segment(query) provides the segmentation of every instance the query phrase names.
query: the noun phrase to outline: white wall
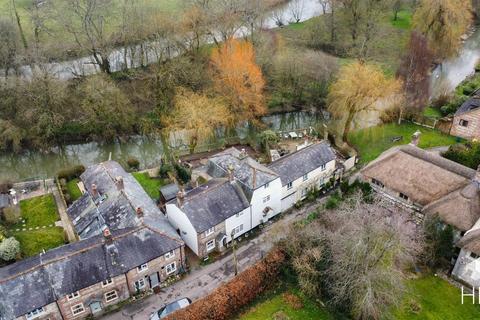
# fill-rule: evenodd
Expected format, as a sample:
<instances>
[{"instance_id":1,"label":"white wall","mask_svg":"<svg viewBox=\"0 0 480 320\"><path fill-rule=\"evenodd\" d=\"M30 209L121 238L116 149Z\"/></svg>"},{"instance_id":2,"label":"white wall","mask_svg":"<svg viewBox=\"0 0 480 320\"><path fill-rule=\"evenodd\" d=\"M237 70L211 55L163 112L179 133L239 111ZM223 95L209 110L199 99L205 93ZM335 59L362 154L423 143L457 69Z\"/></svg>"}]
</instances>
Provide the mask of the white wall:
<instances>
[{"instance_id":1,"label":"white wall","mask_svg":"<svg viewBox=\"0 0 480 320\"><path fill-rule=\"evenodd\" d=\"M283 185L281 195L282 193L281 199L285 199L283 202L282 210L286 210L294 204L299 201L305 198L305 196L302 196L302 190L306 188L309 189L313 188L315 185L318 189L322 181L325 185L329 181L335 170L336 161L332 160L325 165L325 170L321 170L321 167L317 168L312 171L308 173L308 178L305 182L302 177L299 178L292 182L292 187L288 190L287 185Z\"/></svg>"},{"instance_id":2,"label":"white wall","mask_svg":"<svg viewBox=\"0 0 480 320\"><path fill-rule=\"evenodd\" d=\"M253 228L261 224L261 221L265 222L281 212L281 202L282 188L280 178L277 178L269 183L268 187L266 188L263 186L254 190L250 203L251 204L252 228ZM273 210L269 211L267 216L263 217L264 213L263 212L266 207L272 208ZM270 195L270 200L265 203L263 199Z\"/></svg>"},{"instance_id":3,"label":"white wall","mask_svg":"<svg viewBox=\"0 0 480 320\"><path fill-rule=\"evenodd\" d=\"M189 248L198 255L198 250L197 233L190 221L184 212L179 209L176 205L172 204L166 204L166 212L167 218L170 223L175 229L179 229L181 237Z\"/></svg>"},{"instance_id":4,"label":"white wall","mask_svg":"<svg viewBox=\"0 0 480 320\"><path fill-rule=\"evenodd\" d=\"M451 274L458 278L475 287L480 286L480 258L475 258L471 257L470 252L466 250L462 249L457 260L454 268Z\"/></svg>"},{"instance_id":5,"label":"white wall","mask_svg":"<svg viewBox=\"0 0 480 320\"><path fill-rule=\"evenodd\" d=\"M243 224L243 229L241 232L234 235L234 239L246 232L250 231L251 229L251 222L250 207L245 209L239 215L235 215L225 220L225 231L227 236L226 241L229 242L232 240L231 235L232 230L237 227Z\"/></svg>"}]
</instances>

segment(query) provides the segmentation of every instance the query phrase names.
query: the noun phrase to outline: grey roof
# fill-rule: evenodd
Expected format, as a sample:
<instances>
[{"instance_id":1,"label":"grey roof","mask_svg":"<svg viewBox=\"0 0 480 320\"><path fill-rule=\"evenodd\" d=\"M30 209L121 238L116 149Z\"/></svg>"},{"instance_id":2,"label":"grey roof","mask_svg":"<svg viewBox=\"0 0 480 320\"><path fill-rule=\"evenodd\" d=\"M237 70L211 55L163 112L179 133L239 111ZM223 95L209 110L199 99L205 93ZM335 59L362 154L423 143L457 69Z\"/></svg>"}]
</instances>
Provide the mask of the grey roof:
<instances>
[{"instance_id":1,"label":"grey roof","mask_svg":"<svg viewBox=\"0 0 480 320\"><path fill-rule=\"evenodd\" d=\"M136 213L136 208L142 208L144 215L144 223L165 233L172 237L180 239L178 235L154 202L148 195L133 176L125 171L116 161L108 161L96 165L90 166L80 177L84 184L87 192L70 207L68 208L67 212L73 224L78 235L82 238L87 238L101 233L101 227L106 224L110 229L114 230L136 226L139 222ZM122 177L124 187L121 189L117 188L116 181L117 177ZM93 183L97 186L99 196L93 197L92 188Z\"/></svg>"},{"instance_id":2,"label":"grey roof","mask_svg":"<svg viewBox=\"0 0 480 320\"><path fill-rule=\"evenodd\" d=\"M249 207L249 203L243 192L241 187L236 180L231 182L227 179L213 179L202 185L192 190L185 195L181 209L187 216L198 234L210 228L215 226L232 216L240 212ZM177 204L177 199L171 202Z\"/></svg>"},{"instance_id":3,"label":"grey roof","mask_svg":"<svg viewBox=\"0 0 480 320\"><path fill-rule=\"evenodd\" d=\"M173 183L166 185L161 187L159 191L163 196L167 202L175 198L178 192L179 192L179 188L177 184Z\"/></svg>"},{"instance_id":4,"label":"grey roof","mask_svg":"<svg viewBox=\"0 0 480 320\"><path fill-rule=\"evenodd\" d=\"M281 158L273 162L269 166L269 168L280 176L283 187L289 183L292 182L310 172L335 159L336 159L335 153L328 143L324 142L320 142L309 146Z\"/></svg>"},{"instance_id":5,"label":"grey roof","mask_svg":"<svg viewBox=\"0 0 480 320\"><path fill-rule=\"evenodd\" d=\"M0 194L0 209L5 208L10 206L10 199L9 195L5 194Z\"/></svg>"},{"instance_id":6,"label":"grey roof","mask_svg":"<svg viewBox=\"0 0 480 320\"><path fill-rule=\"evenodd\" d=\"M471 98L470 98L466 101L459 107L455 113L455 117L456 116L478 109L480 106L480 101L479 90L478 90L473 93Z\"/></svg>"},{"instance_id":7,"label":"grey roof","mask_svg":"<svg viewBox=\"0 0 480 320\"><path fill-rule=\"evenodd\" d=\"M249 156L243 154L237 149L232 147L209 158L208 168L207 172L211 177L219 178L228 176L229 167L233 168L235 178L241 183L243 187L250 190L254 190L278 178L278 175L267 167L260 164Z\"/></svg>"},{"instance_id":8,"label":"grey roof","mask_svg":"<svg viewBox=\"0 0 480 320\"><path fill-rule=\"evenodd\" d=\"M164 254L181 246L182 242L171 238L148 227L144 226L136 228L130 228L112 232L112 242L108 244L102 236L97 236L48 251L44 254L23 260L0 269L0 311L5 319L13 319L40 307L44 306L55 301L59 298L105 280L125 273Z\"/></svg>"}]
</instances>

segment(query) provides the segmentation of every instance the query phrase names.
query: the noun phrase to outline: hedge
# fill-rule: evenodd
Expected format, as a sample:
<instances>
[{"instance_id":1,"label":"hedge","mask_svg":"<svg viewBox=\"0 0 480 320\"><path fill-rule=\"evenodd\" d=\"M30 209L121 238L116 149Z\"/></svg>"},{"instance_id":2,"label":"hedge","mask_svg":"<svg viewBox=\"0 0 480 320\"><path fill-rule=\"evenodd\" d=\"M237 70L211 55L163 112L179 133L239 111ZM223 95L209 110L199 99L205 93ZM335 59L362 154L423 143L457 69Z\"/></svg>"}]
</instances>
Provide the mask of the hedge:
<instances>
[{"instance_id":1,"label":"hedge","mask_svg":"<svg viewBox=\"0 0 480 320\"><path fill-rule=\"evenodd\" d=\"M229 319L235 316L241 308L253 301L258 295L264 291L275 282L286 259L285 254L279 249L274 249L269 252L265 258L243 272L205 297L196 301L186 308L178 311L172 314L165 319L170 320L220 320Z\"/></svg>"}]
</instances>

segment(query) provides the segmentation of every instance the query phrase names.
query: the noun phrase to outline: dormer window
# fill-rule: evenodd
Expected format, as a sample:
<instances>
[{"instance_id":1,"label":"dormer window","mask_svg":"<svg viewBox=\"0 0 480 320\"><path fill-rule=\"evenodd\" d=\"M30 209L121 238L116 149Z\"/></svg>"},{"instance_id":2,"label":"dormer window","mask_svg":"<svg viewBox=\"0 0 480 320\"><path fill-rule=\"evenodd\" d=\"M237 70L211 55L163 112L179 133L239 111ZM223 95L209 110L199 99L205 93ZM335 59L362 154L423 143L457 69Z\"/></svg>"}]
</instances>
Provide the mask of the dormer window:
<instances>
[{"instance_id":1,"label":"dormer window","mask_svg":"<svg viewBox=\"0 0 480 320\"><path fill-rule=\"evenodd\" d=\"M308 179L308 173L303 176L303 181L307 181Z\"/></svg>"},{"instance_id":2,"label":"dormer window","mask_svg":"<svg viewBox=\"0 0 480 320\"><path fill-rule=\"evenodd\" d=\"M373 184L381 188L384 188L384 184L380 181L374 178L371 179L372 184Z\"/></svg>"},{"instance_id":3,"label":"dormer window","mask_svg":"<svg viewBox=\"0 0 480 320\"><path fill-rule=\"evenodd\" d=\"M264 186L265 190L266 189L269 187L269 183L266 183Z\"/></svg>"},{"instance_id":4,"label":"dormer window","mask_svg":"<svg viewBox=\"0 0 480 320\"><path fill-rule=\"evenodd\" d=\"M147 270L148 270L148 264L144 263L146 264L143 264L137 267L137 272L143 272Z\"/></svg>"},{"instance_id":5,"label":"dormer window","mask_svg":"<svg viewBox=\"0 0 480 320\"><path fill-rule=\"evenodd\" d=\"M407 201L409 200L409 197L403 193L399 193L399 197L404 200Z\"/></svg>"},{"instance_id":6,"label":"dormer window","mask_svg":"<svg viewBox=\"0 0 480 320\"><path fill-rule=\"evenodd\" d=\"M72 293L68 295L67 296L67 300L70 300L68 301L78 298L80 296L79 291Z\"/></svg>"},{"instance_id":7,"label":"dormer window","mask_svg":"<svg viewBox=\"0 0 480 320\"><path fill-rule=\"evenodd\" d=\"M293 182L289 182L287 185L287 190L288 190L292 189L293 185Z\"/></svg>"},{"instance_id":8,"label":"dormer window","mask_svg":"<svg viewBox=\"0 0 480 320\"><path fill-rule=\"evenodd\" d=\"M205 237L206 237L214 233L215 229L216 228L212 227L205 231Z\"/></svg>"}]
</instances>

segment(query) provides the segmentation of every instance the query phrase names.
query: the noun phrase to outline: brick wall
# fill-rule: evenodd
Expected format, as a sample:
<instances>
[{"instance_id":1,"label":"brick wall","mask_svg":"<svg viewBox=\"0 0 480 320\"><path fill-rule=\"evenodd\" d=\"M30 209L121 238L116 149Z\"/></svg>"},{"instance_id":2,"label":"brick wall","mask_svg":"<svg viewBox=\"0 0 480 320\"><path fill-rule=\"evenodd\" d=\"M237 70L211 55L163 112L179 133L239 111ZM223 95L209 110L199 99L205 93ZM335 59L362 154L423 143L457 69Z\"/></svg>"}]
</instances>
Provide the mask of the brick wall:
<instances>
[{"instance_id":1,"label":"brick wall","mask_svg":"<svg viewBox=\"0 0 480 320\"><path fill-rule=\"evenodd\" d=\"M113 283L104 286L101 282L83 289L79 291L79 297L69 300L68 300L67 296L61 297L57 302L64 319L81 319L91 314L89 304L94 301L97 301L101 303L103 309L108 306L112 305L129 298L129 293L125 275L122 274L112 279ZM82 303L85 311L74 316L71 308L81 303ZM105 294L114 290L117 292L118 298L107 302L106 299Z\"/></svg>"},{"instance_id":2,"label":"brick wall","mask_svg":"<svg viewBox=\"0 0 480 320\"><path fill-rule=\"evenodd\" d=\"M62 317L56 303L52 303L44 307L45 313L38 317L34 319L38 320L48 320L46 319L55 320L62 320ZM16 320L26 320L26 315L16 318Z\"/></svg>"},{"instance_id":3,"label":"brick wall","mask_svg":"<svg viewBox=\"0 0 480 320\"><path fill-rule=\"evenodd\" d=\"M480 139L480 109L469 112L454 117L452 126L450 134L456 136L468 139L474 139L472 138ZM461 126L460 123L461 120L469 121L467 127Z\"/></svg>"},{"instance_id":4,"label":"brick wall","mask_svg":"<svg viewBox=\"0 0 480 320\"><path fill-rule=\"evenodd\" d=\"M208 255L208 253L215 251L215 249L210 251L211 252L207 252L206 247L207 242L211 240L216 238L219 234L223 232L224 233L226 232L225 227L225 221L224 221L219 224L215 226L215 230L212 235L206 236L205 237L205 232L201 232L203 233L197 235L198 247L198 256L200 257L204 257ZM217 247L217 243L215 241L215 247Z\"/></svg>"}]
</instances>

